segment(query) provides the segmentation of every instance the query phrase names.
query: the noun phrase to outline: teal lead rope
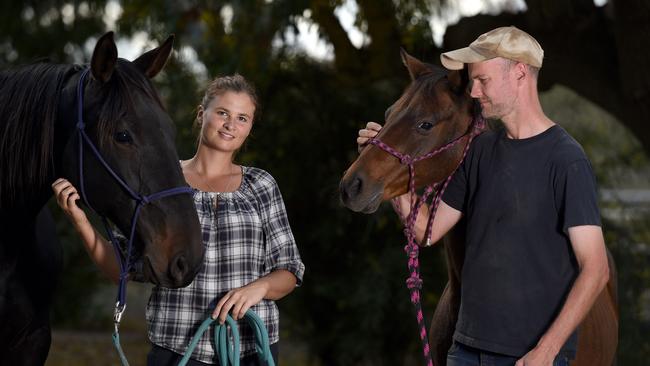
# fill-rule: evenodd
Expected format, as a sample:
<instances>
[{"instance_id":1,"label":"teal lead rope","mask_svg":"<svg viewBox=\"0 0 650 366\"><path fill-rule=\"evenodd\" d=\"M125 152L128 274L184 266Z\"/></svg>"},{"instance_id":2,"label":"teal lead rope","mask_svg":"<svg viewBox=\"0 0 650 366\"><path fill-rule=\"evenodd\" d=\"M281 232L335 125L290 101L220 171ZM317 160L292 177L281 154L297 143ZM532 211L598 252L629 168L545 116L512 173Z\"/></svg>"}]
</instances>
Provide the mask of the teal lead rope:
<instances>
[{"instance_id":1,"label":"teal lead rope","mask_svg":"<svg viewBox=\"0 0 650 366\"><path fill-rule=\"evenodd\" d=\"M240 340L237 322L228 314L225 324L216 326L214 332L214 339L216 352L222 366L239 366L240 362ZM271 353L267 329L262 319L253 311L249 309L245 314L244 319L246 319L253 330L255 337L255 342L256 350L261 362L269 366L276 366ZM204 332L217 320L208 317L201 325L189 344L184 356L177 366L185 366ZM130 366L120 344L119 331L119 324L125 307L116 307L116 311L114 316L115 326L115 330L112 336L113 343L118 353L123 366ZM231 348L230 340L227 329L229 325L231 330L233 343Z\"/></svg>"},{"instance_id":2,"label":"teal lead rope","mask_svg":"<svg viewBox=\"0 0 650 366\"><path fill-rule=\"evenodd\" d=\"M239 333L236 321L228 314L225 324L216 326L214 332L214 340L218 358L222 366L232 365L233 366L239 366L240 358L240 344ZM255 337L256 349L261 362L269 366L276 366L271 354L268 334L265 324L253 310L248 310L245 314L244 319L246 319L253 330ZM217 320L208 317L201 325L189 344L184 356L177 366L185 366L204 332ZM231 347L227 329L229 325L231 330L233 343Z\"/></svg>"},{"instance_id":3,"label":"teal lead rope","mask_svg":"<svg viewBox=\"0 0 650 366\"><path fill-rule=\"evenodd\" d=\"M129 366L128 361L123 351L120 343L119 332L119 327L121 320L123 314L126 308L126 303L120 304L119 301L116 304L114 312L114 332L112 338L113 344L118 353L121 362L123 366Z\"/></svg>"}]
</instances>

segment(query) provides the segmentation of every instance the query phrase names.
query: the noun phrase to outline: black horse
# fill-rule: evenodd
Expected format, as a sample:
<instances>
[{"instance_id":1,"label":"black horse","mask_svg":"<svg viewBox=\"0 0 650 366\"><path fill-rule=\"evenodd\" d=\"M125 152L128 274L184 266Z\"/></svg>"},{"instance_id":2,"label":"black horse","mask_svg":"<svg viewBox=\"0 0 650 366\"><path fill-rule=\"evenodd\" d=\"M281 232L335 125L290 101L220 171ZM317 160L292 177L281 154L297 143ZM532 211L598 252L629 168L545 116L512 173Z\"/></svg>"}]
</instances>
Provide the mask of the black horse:
<instances>
[{"instance_id":1,"label":"black horse","mask_svg":"<svg viewBox=\"0 0 650 366\"><path fill-rule=\"evenodd\" d=\"M52 247L53 226L46 212L39 213L52 194L50 184L58 177L65 177L79 188L79 136L76 132L78 99L76 94L78 81L85 67L41 62L0 72L0 365L42 365L47 357L50 344L49 312L58 273L61 269L60 248ZM174 127L149 79L160 72L172 51L173 37L169 37L161 46L145 53L132 62L118 58L112 31L99 39L94 50L84 86L82 112L87 134L111 168L135 191L144 196L174 187L186 186L174 145ZM143 259L145 279L158 285L169 287L185 286L190 283L202 263L203 249L198 219L190 194L180 194L160 199L143 206L136 227L134 246ZM84 145L83 162L85 191L90 204L99 214L108 217L123 233L129 233L136 203L90 152L88 145Z\"/></svg>"}]
</instances>

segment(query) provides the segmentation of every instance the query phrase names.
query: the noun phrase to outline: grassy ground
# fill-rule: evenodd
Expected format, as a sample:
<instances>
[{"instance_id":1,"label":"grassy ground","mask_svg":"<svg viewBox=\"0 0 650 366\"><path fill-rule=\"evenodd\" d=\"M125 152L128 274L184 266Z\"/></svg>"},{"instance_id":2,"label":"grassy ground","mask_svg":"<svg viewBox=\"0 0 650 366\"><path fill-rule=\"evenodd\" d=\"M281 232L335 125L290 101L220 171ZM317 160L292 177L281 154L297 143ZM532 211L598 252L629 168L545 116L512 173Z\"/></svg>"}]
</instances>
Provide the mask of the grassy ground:
<instances>
[{"instance_id":1,"label":"grassy ground","mask_svg":"<svg viewBox=\"0 0 650 366\"><path fill-rule=\"evenodd\" d=\"M53 340L46 366L81 366L91 365L95 366L114 365L120 365L119 357L112 344L111 335L111 330L104 332L57 331L53 331ZM121 342L122 346L131 366L138 366L146 364L146 355L149 349L149 344L146 336L140 333L129 333L120 333Z\"/></svg>"},{"instance_id":2,"label":"grassy ground","mask_svg":"<svg viewBox=\"0 0 650 366\"><path fill-rule=\"evenodd\" d=\"M105 332L53 331L53 340L49 356L45 366L109 366L120 365L120 361L112 343L110 329ZM145 334L132 332L124 333L120 332L122 346L131 366L146 366L146 356L150 346ZM308 360L304 347L283 341L279 365L286 366L318 366Z\"/></svg>"},{"instance_id":3,"label":"grassy ground","mask_svg":"<svg viewBox=\"0 0 650 366\"><path fill-rule=\"evenodd\" d=\"M45 366L84 366L88 365L97 366L120 365L120 361L112 342L113 323L110 318L115 289L112 285L98 292L94 298L88 300L83 304L89 308L89 313L104 314L105 321L101 321L103 329L90 331L81 329L54 329L52 336L52 344ZM145 308L151 285L136 283L130 283L127 289L128 306L123 318L120 333L121 344L131 366L146 366L146 356L150 348L146 332L145 313ZM310 362L304 341L292 339L282 335L280 358L279 364L283 366L319 366Z\"/></svg>"}]
</instances>

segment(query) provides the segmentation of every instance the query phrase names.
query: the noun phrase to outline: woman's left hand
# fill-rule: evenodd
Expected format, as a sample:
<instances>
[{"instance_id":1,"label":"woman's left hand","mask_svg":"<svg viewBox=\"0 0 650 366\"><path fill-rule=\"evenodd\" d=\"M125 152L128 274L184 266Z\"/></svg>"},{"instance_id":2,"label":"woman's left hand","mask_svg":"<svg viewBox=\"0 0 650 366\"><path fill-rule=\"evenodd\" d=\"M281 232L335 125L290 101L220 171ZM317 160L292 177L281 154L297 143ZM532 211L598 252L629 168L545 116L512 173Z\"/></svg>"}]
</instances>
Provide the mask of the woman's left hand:
<instances>
[{"instance_id":1,"label":"woman's left hand","mask_svg":"<svg viewBox=\"0 0 650 366\"><path fill-rule=\"evenodd\" d=\"M243 318L247 310L252 306L260 302L266 295L268 291L268 284L263 281L255 281L243 287L236 289L230 291L219 300L212 314L213 319L219 319L219 324L224 324L228 313L231 312L231 316L236 320Z\"/></svg>"}]
</instances>

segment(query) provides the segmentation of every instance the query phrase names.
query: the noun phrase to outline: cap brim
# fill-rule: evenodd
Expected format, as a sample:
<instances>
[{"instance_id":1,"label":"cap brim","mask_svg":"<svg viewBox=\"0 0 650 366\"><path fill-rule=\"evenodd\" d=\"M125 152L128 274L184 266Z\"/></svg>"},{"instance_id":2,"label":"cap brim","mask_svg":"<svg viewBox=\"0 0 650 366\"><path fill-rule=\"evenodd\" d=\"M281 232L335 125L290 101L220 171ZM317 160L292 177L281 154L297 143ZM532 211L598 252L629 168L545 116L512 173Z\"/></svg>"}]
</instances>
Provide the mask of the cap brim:
<instances>
[{"instance_id":1,"label":"cap brim","mask_svg":"<svg viewBox=\"0 0 650 366\"><path fill-rule=\"evenodd\" d=\"M464 68L464 64L480 62L489 59L489 58L475 51L469 47L459 49L443 53L440 57L442 65L446 68L450 70L459 70Z\"/></svg>"}]
</instances>

